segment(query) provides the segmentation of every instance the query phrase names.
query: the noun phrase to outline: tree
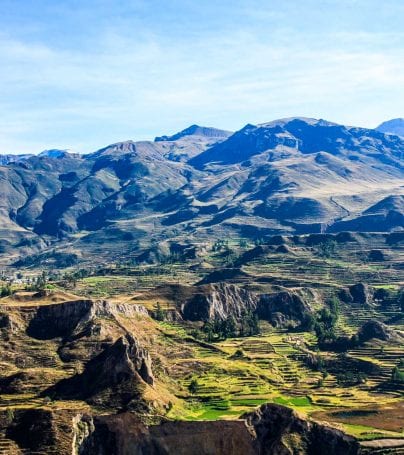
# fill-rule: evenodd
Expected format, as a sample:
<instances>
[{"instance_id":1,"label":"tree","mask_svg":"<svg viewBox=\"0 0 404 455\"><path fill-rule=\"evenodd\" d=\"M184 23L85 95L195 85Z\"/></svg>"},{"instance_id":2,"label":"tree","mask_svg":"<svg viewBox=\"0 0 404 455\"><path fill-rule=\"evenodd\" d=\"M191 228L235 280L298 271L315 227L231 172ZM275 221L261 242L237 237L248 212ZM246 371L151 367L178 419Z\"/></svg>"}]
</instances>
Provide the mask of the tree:
<instances>
[{"instance_id":1,"label":"tree","mask_svg":"<svg viewBox=\"0 0 404 455\"><path fill-rule=\"evenodd\" d=\"M302 320L302 328L303 330L312 331L314 328L316 324L316 320L315 316L311 313L307 312L304 312Z\"/></svg>"},{"instance_id":2,"label":"tree","mask_svg":"<svg viewBox=\"0 0 404 455\"><path fill-rule=\"evenodd\" d=\"M157 302L155 307L154 316L156 320L160 321L164 321L166 317L166 313L162 308L159 302Z\"/></svg>"},{"instance_id":3,"label":"tree","mask_svg":"<svg viewBox=\"0 0 404 455\"><path fill-rule=\"evenodd\" d=\"M12 294L11 286L7 284L7 285L1 287L0 290L0 297L4 297L8 296Z\"/></svg>"},{"instance_id":4,"label":"tree","mask_svg":"<svg viewBox=\"0 0 404 455\"><path fill-rule=\"evenodd\" d=\"M225 250L229 248L228 244L228 240L216 240L212 247L212 251L214 252L218 252L222 250L222 249L226 249Z\"/></svg>"},{"instance_id":5,"label":"tree","mask_svg":"<svg viewBox=\"0 0 404 455\"><path fill-rule=\"evenodd\" d=\"M210 342L214 341L215 335L213 324L210 322L206 322L203 327L202 329L203 331L206 335L206 339L209 343Z\"/></svg>"},{"instance_id":6,"label":"tree","mask_svg":"<svg viewBox=\"0 0 404 455\"><path fill-rule=\"evenodd\" d=\"M199 384L197 380L195 378L191 380L188 386L188 388L189 392L193 395L196 394L199 388Z\"/></svg>"},{"instance_id":7,"label":"tree","mask_svg":"<svg viewBox=\"0 0 404 455\"><path fill-rule=\"evenodd\" d=\"M247 248L248 244L246 240L244 239L240 239L239 243L239 247L242 248Z\"/></svg>"},{"instance_id":8,"label":"tree","mask_svg":"<svg viewBox=\"0 0 404 455\"><path fill-rule=\"evenodd\" d=\"M327 341L334 341L336 338L335 328L339 317L340 308L339 307L339 300L334 296L327 302L328 306L323 308L316 313L315 319L314 330L320 344Z\"/></svg>"},{"instance_id":9,"label":"tree","mask_svg":"<svg viewBox=\"0 0 404 455\"><path fill-rule=\"evenodd\" d=\"M319 255L326 258L330 258L334 256L335 255L336 245L337 245L335 241L333 240L328 240L318 244L317 248Z\"/></svg>"},{"instance_id":10,"label":"tree","mask_svg":"<svg viewBox=\"0 0 404 455\"><path fill-rule=\"evenodd\" d=\"M256 314L254 314L250 311L246 311L241 315L240 326L241 324L240 331L240 336L250 336L254 335L259 334L259 327L258 318Z\"/></svg>"},{"instance_id":11,"label":"tree","mask_svg":"<svg viewBox=\"0 0 404 455\"><path fill-rule=\"evenodd\" d=\"M235 337L237 333L237 326L235 318L231 316L228 321L228 328L229 336L231 337Z\"/></svg>"},{"instance_id":12,"label":"tree","mask_svg":"<svg viewBox=\"0 0 404 455\"><path fill-rule=\"evenodd\" d=\"M334 317L337 320L340 313L340 304L339 299L335 296L332 296L328 302L328 305L331 313Z\"/></svg>"},{"instance_id":13,"label":"tree","mask_svg":"<svg viewBox=\"0 0 404 455\"><path fill-rule=\"evenodd\" d=\"M395 366L392 371L391 379L393 382L404 383L404 372L400 370L398 366Z\"/></svg>"},{"instance_id":14,"label":"tree","mask_svg":"<svg viewBox=\"0 0 404 455\"><path fill-rule=\"evenodd\" d=\"M234 318L235 317L229 316L228 318L223 321L222 322L221 332L224 339L229 338L227 337L232 337L236 336L236 322Z\"/></svg>"}]
</instances>

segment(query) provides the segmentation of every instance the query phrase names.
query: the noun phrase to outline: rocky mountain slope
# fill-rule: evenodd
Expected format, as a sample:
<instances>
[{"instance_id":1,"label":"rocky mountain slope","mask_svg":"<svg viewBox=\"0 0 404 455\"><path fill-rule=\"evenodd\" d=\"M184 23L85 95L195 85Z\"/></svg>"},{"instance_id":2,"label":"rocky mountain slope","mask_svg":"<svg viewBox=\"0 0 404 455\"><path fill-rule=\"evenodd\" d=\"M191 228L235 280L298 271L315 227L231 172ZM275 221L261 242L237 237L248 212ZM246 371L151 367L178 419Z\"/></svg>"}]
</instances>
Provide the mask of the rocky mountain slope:
<instances>
[{"instance_id":1,"label":"rocky mountain slope","mask_svg":"<svg viewBox=\"0 0 404 455\"><path fill-rule=\"evenodd\" d=\"M326 453L338 455L355 455L359 453L359 444L352 438L335 429L299 418L297 414L283 406L275 405L264 405L254 412L246 414L239 420L208 422L164 422L147 428L132 416L127 414L97 418L92 421L93 429L87 437L82 441L81 446L89 455L100 453L101 448L110 450L110 453L126 454L135 453L147 453L152 455L167 454L176 454L181 455L214 453L220 455L250 455L257 454L278 455L298 453L304 455ZM128 434L128 426L132 431Z\"/></svg>"},{"instance_id":2,"label":"rocky mountain slope","mask_svg":"<svg viewBox=\"0 0 404 455\"><path fill-rule=\"evenodd\" d=\"M404 137L404 118L396 118L398 119L394 119L381 123L376 129L382 133L391 134Z\"/></svg>"},{"instance_id":3,"label":"rocky mountain slope","mask_svg":"<svg viewBox=\"0 0 404 455\"><path fill-rule=\"evenodd\" d=\"M18 161L27 159L35 155L29 154L22 154L18 155L12 154L3 154L5 155L0 155L0 165L3 166L13 162L17 162Z\"/></svg>"},{"instance_id":4,"label":"rocky mountain slope","mask_svg":"<svg viewBox=\"0 0 404 455\"><path fill-rule=\"evenodd\" d=\"M7 433L9 454L14 455L25 453L40 454L66 454L81 455L114 454L118 455L143 454L157 455L164 454L187 455L191 453L197 455L217 454L222 455L251 455L255 454L270 455L290 455L297 453L304 455L315 455L325 453L332 455L356 455L360 453L360 446L356 440L336 429L315 423L298 417L296 413L285 407L277 405L265 405L256 411L245 415L239 420L205 422L165 421L160 424L147 426L135 415L128 413L113 415L95 416L65 411L63 414L46 410L20 410L15 413L14 420L4 427L6 420L0 413L0 426ZM23 447L24 452L18 448Z\"/></svg>"},{"instance_id":5,"label":"rocky mountain slope","mask_svg":"<svg viewBox=\"0 0 404 455\"><path fill-rule=\"evenodd\" d=\"M55 150L16 161L4 160L0 169L0 250L13 262L20 256L36 254L49 248L63 251L68 242L70 251L74 254L84 252L89 256L96 253L97 244L110 245L113 253L129 243L136 249L150 245L151 241L212 238L232 235L255 238L267 234L281 233L336 232L345 230L370 231L388 231L401 229L404 225L403 210L403 162L404 138L374 130L344 126L321 120L302 118L289 118L259 125L247 125L235 133L194 125L172 136L157 137L154 142L138 142L128 141L110 145L94 153L81 156L64 151Z\"/></svg>"}]
</instances>

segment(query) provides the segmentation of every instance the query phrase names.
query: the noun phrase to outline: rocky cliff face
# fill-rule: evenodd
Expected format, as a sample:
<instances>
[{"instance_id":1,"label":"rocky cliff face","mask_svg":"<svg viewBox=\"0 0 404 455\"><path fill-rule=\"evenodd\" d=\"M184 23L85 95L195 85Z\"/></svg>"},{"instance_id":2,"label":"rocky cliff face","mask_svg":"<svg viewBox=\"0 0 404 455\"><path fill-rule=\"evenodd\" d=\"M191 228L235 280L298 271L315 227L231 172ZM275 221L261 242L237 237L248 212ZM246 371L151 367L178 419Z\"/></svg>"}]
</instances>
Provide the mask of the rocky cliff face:
<instances>
[{"instance_id":1,"label":"rocky cliff face","mask_svg":"<svg viewBox=\"0 0 404 455\"><path fill-rule=\"evenodd\" d=\"M78 300L58 304L42 306L38 307L27 328L27 333L31 336L40 339L50 339L58 337L62 338L76 336L86 332L89 333L94 329L96 317L114 317L119 314L131 317L137 314L148 315L147 311L144 307L137 305L130 305L119 303L113 303L103 300Z\"/></svg>"},{"instance_id":2,"label":"rocky cliff face","mask_svg":"<svg viewBox=\"0 0 404 455\"><path fill-rule=\"evenodd\" d=\"M389 340L403 341L403 340L400 334L391 328L377 320L369 320L362 325L358 331L358 338L360 342L365 342L373 338L375 338L386 341Z\"/></svg>"},{"instance_id":3,"label":"rocky cliff face","mask_svg":"<svg viewBox=\"0 0 404 455\"><path fill-rule=\"evenodd\" d=\"M43 396L54 396L64 399L82 399L92 404L112 406L117 409L129 409L138 410L143 407L142 394L145 384L154 385L154 379L151 367L151 359L147 350L141 347L138 341L132 336L128 334L119 339L86 364L83 372L60 382L43 392Z\"/></svg>"},{"instance_id":4,"label":"rocky cliff face","mask_svg":"<svg viewBox=\"0 0 404 455\"><path fill-rule=\"evenodd\" d=\"M184 319L195 321L200 320L205 321L217 319L223 320L232 315L236 320L241 318L243 313L250 311L255 311L257 304L257 297L252 293L235 285L224 283L204 285L195 288L195 294L182 306L181 311Z\"/></svg>"},{"instance_id":5,"label":"rocky cliff face","mask_svg":"<svg viewBox=\"0 0 404 455\"><path fill-rule=\"evenodd\" d=\"M28 409L21 408L15 410L11 413L3 410L0 411L0 436L1 440L0 449L0 453L8 455L35 454L40 455L71 455L72 451L74 435L74 426L72 423L77 415L77 411L65 409L61 410L39 409L32 408Z\"/></svg>"},{"instance_id":6,"label":"rocky cliff face","mask_svg":"<svg viewBox=\"0 0 404 455\"><path fill-rule=\"evenodd\" d=\"M15 321L11 315L6 312L0 312L0 339L8 339L10 335L18 330L19 326L18 322Z\"/></svg>"},{"instance_id":7,"label":"rocky cliff face","mask_svg":"<svg viewBox=\"0 0 404 455\"><path fill-rule=\"evenodd\" d=\"M365 283L360 282L352 285L345 289L341 289L339 293L339 298L346 303L351 303L358 304L364 306L368 306L373 303L374 295L374 290Z\"/></svg>"},{"instance_id":8,"label":"rocky cliff face","mask_svg":"<svg viewBox=\"0 0 404 455\"><path fill-rule=\"evenodd\" d=\"M282 292L260 296L257 308L257 313L259 318L267 320L277 327L283 327L287 326L292 327L297 327L301 325L304 320L306 313L311 313L312 311L311 307L297 294L289 291L282 291Z\"/></svg>"},{"instance_id":9,"label":"rocky cliff face","mask_svg":"<svg viewBox=\"0 0 404 455\"><path fill-rule=\"evenodd\" d=\"M190 455L251 455L255 454L264 455L354 455L358 453L359 446L355 439L335 429L302 419L294 411L282 406L270 404L262 406L254 412L244 415L240 420L204 422L165 422L147 427L134 416L129 414L100 417L93 419L86 417L86 437L81 438L76 450L76 454L101 455L112 453L119 455L127 455L136 453L140 455Z\"/></svg>"},{"instance_id":10,"label":"rocky cliff face","mask_svg":"<svg viewBox=\"0 0 404 455\"><path fill-rule=\"evenodd\" d=\"M373 297L373 293L372 291L367 284L363 283L358 283L349 287L349 291L352 297L352 302L357 303L364 305L369 305L372 301Z\"/></svg>"},{"instance_id":11,"label":"rocky cliff face","mask_svg":"<svg viewBox=\"0 0 404 455\"><path fill-rule=\"evenodd\" d=\"M9 416L4 412L0 412L0 429L7 437L11 447L15 448L10 454L20 454L22 449L27 453L71 455L249 455L355 455L360 453L360 447L355 439L333 428L300 418L295 412L283 406L268 403L236 420L224 421L164 421L158 424L146 425L135 413L106 414L96 416L71 410L56 411L36 409L22 409Z\"/></svg>"},{"instance_id":12,"label":"rocky cliff face","mask_svg":"<svg viewBox=\"0 0 404 455\"><path fill-rule=\"evenodd\" d=\"M0 380L0 393L16 393L23 390L38 393L43 397L62 397L66 399L79 399L102 406L106 405L118 409L135 409L148 406L143 399L143 391L154 384L150 354L134 335L139 325L148 318L147 310L141 305L114 303L102 300L74 300L61 303L38 306L26 304L19 306L5 306L4 310L9 312L0 315L0 334L4 344L10 339L9 347L0 354L0 360L10 362L18 367L35 369L7 375ZM38 363L62 371L60 376L35 368ZM73 375L68 378L60 380L65 376L66 369Z\"/></svg>"},{"instance_id":13,"label":"rocky cliff face","mask_svg":"<svg viewBox=\"0 0 404 455\"><path fill-rule=\"evenodd\" d=\"M236 321L241 320L242 316L249 312L255 314L261 319L267 320L277 327L299 327L304 321L307 313L312 313L312 309L307 301L308 297L316 298L312 290L302 289L295 291L283 291L259 295L241 287L227 282L213 283L193 286L173 285L168 285L160 287L140 298L168 301L176 306L176 316L170 319L181 319L191 321L203 321L224 320L232 316Z\"/></svg>"},{"instance_id":14,"label":"rocky cliff face","mask_svg":"<svg viewBox=\"0 0 404 455\"><path fill-rule=\"evenodd\" d=\"M224 282L215 283L191 286L176 284L169 284L158 287L139 296L134 298L134 301L146 299L147 300L165 301L174 307L175 311L169 311L169 318L178 320L199 321L225 320L229 317L234 317L237 321L245 312L254 312L257 306L258 298L255 294L239 286Z\"/></svg>"},{"instance_id":15,"label":"rocky cliff face","mask_svg":"<svg viewBox=\"0 0 404 455\"><path fill-rule=\"evenodd\" d=\"M355 439L335 429L313 422L300 418L295 411L285 407L273 404L267 404L262 406L254 412L241 416L246 419L246 423L255 434L255 438L254 445L257 453L264 455L292 455L296 454L319 455L327 454L330 455L353 455L358 453L359 445Z\"/></svg>"}]
</instances>

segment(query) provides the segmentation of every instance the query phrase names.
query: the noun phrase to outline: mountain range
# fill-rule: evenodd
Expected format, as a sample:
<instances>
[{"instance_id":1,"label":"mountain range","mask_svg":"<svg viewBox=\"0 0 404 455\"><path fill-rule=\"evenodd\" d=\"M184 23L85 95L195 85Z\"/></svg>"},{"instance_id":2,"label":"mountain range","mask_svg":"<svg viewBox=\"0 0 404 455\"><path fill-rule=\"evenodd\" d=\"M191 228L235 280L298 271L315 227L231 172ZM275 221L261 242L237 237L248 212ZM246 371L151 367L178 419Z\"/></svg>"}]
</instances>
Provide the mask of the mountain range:
<instances>
[{"instance_id":1,"label":"mountain range","mask_svg":"<svg viewBox=\"0 0 404 455\"><path fill-rule=\"evenodd\" d=\"M397 118L384 122L376 128L379 131L383 133L396 135L404 137L404 118Z\"/></svg>"},{"instance_id":2,"label":"mountain range","mask_svg":"<svg viewBox=\"0 0 404 455\"><path fill-rule=\"evenodd\" d=\"M341 125L323 120L294 117L256 125L249 124L235 133L194 125L174 135L157 137L152 141L128 141L116 143L86 155L78 155L65 150L49 150L37 155L0 155L0 250L9 261L50 250L69 250L80 256L95 257L113 255L118 251L138 252L154 243L163 241L184 242L243 237L256 238L271 234L292 234L351 231L378 232L402 230L404 226L404 155L403 118L385 122L375 130Z\"/></svg>"}]
</instances>

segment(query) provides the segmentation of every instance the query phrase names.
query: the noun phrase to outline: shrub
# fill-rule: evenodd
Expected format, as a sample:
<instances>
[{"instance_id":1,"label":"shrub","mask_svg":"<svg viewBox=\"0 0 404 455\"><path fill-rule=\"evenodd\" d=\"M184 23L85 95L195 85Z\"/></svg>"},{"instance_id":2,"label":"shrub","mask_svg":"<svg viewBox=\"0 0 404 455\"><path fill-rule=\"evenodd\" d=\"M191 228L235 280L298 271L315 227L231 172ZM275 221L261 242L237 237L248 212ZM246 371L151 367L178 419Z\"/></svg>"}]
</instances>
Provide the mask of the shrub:
<instances>
[{"instance_id":1,"label":"shrub","mask_svg":"<svg viewBox=\"0 0 404 455\"><path fill-rule=\"evenodd\" d=\"M155 306L154 314L153 314L155 319L159 321L163 321L165 320L167 315L166 313L162 308L159 302L157 302Z\"/></svg>"},{"instance_id":2,"label":"shrub","mask_svg":"<svg viewBox=\"0 0 404 455\"><path fill-rule=\"evenodd\" d=\"M0 290L0 297L4 297L8 296L12 294L11 286L9 285L4 285L6 286L2 286Z\"/></svg>"},{"instance_id":3,"label":"shrub","mask_svg":"<svg viewBox=\"0 0 404 455\"><path fill-rule=\"evenodd\" d=\"M401 369L397 366L395 366L392 371L391 379L393 381L391 382L404 383L404 371L400 370Z\"/></svg>"},{"instance_id":4,"label":"shrub","mask_svg":"<svg viewBox=\"0 0 404 455\"><path fill-rule=\"evenodd\" d=\"M195 378L191 380L189 386L188 384L188 388L189 392L193 395L196 394L199 389L199 384L198 382Z\"/></svg>"}]
</instances>

